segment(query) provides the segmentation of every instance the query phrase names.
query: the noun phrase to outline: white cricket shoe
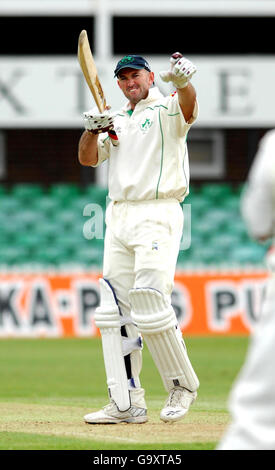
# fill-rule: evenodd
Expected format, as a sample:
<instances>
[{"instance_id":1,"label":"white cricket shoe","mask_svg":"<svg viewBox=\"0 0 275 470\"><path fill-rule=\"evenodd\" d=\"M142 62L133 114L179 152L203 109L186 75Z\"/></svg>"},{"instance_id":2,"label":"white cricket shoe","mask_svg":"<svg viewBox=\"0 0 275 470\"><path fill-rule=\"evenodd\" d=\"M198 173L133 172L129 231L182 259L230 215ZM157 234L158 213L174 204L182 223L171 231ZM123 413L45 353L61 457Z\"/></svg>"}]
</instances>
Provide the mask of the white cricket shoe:
<instances>
[{"instance_id":1,"label":"white cricket shoe","mask_svg":"<svg viewBox=\"0 0 275 470\"><path fill-rule=\"evenodd\" d=\"M110 403L97 412L91 413L84 416L84 422L91 424L116 424L125 422L126 423L144 423L148 420L147 416L147 412L146 408L140 408L134 405L131 406L127 411L123 412L119 411L114 401L111 399Z\"/></svg>"},{"instance_id":2,"label":"white cricket shoe","mask_svg":"<svg viewBox=\"0 0 275 470\"><path fill-rule=\"evenodd\" d=\"M166 402L164 407L161 412L160 415L161 420L168 422L172 422L177 421L183 418L188 411L190 406L195 400L197 396L197 392L192 392L182 387L176 387L171 390L168 398Z\"/></svg>"}]
</instances>

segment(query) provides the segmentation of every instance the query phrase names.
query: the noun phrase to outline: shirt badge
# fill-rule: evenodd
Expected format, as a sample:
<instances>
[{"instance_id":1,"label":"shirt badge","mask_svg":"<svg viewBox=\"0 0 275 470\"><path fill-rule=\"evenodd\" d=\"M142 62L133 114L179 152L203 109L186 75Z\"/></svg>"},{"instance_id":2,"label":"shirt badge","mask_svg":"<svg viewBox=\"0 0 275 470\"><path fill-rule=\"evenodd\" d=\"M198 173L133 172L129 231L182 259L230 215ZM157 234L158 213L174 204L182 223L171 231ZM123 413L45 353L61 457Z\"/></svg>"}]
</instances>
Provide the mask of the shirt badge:
<instances>
[{"instance_id":1,"label":"shirt badge","mask_svg":"<svg viewBox=\"0 0 275 470\"><path fill-rule=\"evenodd\" d=\"M144 133L145 133L149 130L153 123L153 122L150 118L146 118L145 121L140 124L141 131Z\"/></svg>"}]
</instances>

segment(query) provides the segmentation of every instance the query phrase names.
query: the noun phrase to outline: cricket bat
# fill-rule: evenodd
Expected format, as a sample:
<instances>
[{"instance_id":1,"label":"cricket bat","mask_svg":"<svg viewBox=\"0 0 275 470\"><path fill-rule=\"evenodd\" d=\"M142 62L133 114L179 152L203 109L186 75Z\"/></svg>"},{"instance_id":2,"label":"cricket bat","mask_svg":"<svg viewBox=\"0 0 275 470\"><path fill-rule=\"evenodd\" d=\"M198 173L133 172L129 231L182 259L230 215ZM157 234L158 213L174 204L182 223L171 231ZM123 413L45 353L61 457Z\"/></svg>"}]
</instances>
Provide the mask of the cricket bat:
<instances>
[{"instance_id":1,"label":"cricket bat","mask_svg":"<svg viewBox=\"0 0 275 470\"><path fill-rule=\"evenodd\" d=\"M78 60L87 84L92 94L96 104L100 113L102 113L106 110L107 106L105 95L99 79L95 62L91 51L89 42L86 30L82 30L79 36L78 43ZM118 139L117 135L113 129L107 132L114 146L118 146Z\"/></svg>"}]
</instances>

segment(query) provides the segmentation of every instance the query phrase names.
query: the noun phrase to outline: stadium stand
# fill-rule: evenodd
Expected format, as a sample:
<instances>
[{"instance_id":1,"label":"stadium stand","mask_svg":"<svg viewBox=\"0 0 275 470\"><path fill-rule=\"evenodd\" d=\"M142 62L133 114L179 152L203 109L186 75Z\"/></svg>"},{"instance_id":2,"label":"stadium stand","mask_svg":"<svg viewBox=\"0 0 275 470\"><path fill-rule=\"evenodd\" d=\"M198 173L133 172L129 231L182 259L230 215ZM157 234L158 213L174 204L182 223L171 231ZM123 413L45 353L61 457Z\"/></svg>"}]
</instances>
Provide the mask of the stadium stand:
<instances>
[{"instance_id":1,"label":"stadium stand","mask_svg":"<svg viewBox=\"0 0 275 470\"><path fill-rule=\"evenodd\" d=\"M10 187L0 186L0 222L1 226L0 239L0 265L9 267L35 264L45 267L53 266L57 268L64 265L77 265L86 268L95 267L99 270L102 266L103 246L103 238L84 237L83 226L89 218L83 214L84 207L91 203L99 205L105 215L107 190L94 184L83 188L75 184L61 183L46 187L36 184L17 184ZM257 244L248 237L239 209L239 203L241 188L222 183L204 183L197 187L191 187L190 195L185 200L184 204L191 204L191 246L187 249L181 250L178 259L178 267L184 269L185 267L234 265L239 266L247 265L262 266L263 258L266 246Z\"/></svg>"}]
</instances>

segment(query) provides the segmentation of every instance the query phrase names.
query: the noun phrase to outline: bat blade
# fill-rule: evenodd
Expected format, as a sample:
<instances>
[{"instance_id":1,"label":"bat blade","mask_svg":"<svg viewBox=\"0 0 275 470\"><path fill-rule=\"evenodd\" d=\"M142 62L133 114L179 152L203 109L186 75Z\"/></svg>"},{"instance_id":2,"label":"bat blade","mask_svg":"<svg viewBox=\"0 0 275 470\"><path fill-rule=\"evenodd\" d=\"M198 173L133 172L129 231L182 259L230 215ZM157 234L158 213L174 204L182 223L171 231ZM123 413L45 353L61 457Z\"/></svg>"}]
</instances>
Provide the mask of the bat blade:
<instances>
[{"instance_id":1,"label":"bat blade","mask_svg":"<svg viewBox=\"0 0 275 470\"><path fill-rule=\"evenodd\" d=\"M87 34L87 30L82 30L79 36L78 43L78 60L87 84L93 96L100 113L103 113L107 108L106 99L99 79L95 62L91 51ZM108 134L114 146L118 146L118 138L116 132L113 130L109 130Z\"/></svg>"},{"instance_id":2,"label":"bat blade","mask_svg":"<svg viewBox=\"0 0 275 470\"><path fill-rule=\"evenodd\" d=\"M106 101L102 87L99 79L95 62L91 51L87 34L86 30L82 30L79 36L78 45L78 60L80 65L87 84L93 96L97 106L100 112L103 112L106 108Z\"/></svg>"}]
</instances>

